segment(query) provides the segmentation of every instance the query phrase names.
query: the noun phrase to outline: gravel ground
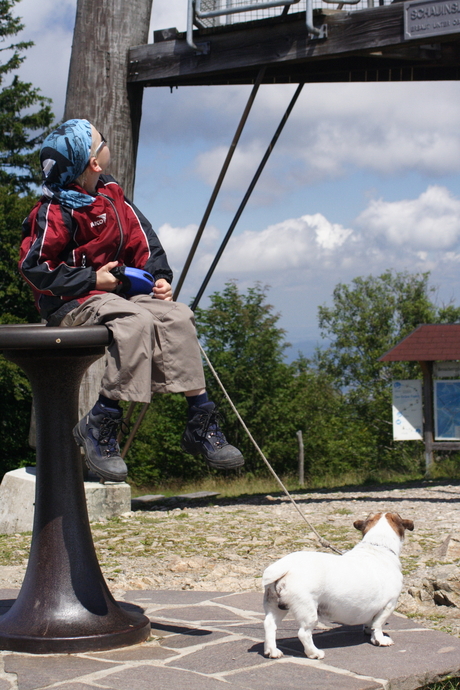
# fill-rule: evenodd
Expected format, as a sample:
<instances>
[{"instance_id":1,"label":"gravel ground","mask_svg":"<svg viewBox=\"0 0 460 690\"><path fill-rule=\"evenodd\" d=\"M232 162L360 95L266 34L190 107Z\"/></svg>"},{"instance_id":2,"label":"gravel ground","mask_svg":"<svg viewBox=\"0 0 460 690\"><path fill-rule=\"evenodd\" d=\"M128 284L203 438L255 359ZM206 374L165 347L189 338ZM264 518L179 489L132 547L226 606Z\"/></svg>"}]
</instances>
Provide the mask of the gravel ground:
<instances>
[{"instance_id":1,"label":"gravel ground","mask_svg":"<svg viewBox=\"0 0 460 690\"><path fill-rule=\"evenodd\" d=\"M151 510L136 511L92 526L96 548L103 572L113 593L134 589L156 589L222 591L261 591L261 574L268 564L293 550L320 549L314 534L286 497L277 494L239 499L212 499L200 503L189 501L156 505ZM384 487L296 494L295 499L305 516L323 537L342 550L351 548L361 536L352 526L354 520L378 511L392 511L415 522L414 532L407 534L401 560L405 579L399 610L429 627L440 629L460 636L460 484L430 482L408 488ZM0 587L19 587L25 570L30 535L0 536Z\"/></svg>"}]
</instances>

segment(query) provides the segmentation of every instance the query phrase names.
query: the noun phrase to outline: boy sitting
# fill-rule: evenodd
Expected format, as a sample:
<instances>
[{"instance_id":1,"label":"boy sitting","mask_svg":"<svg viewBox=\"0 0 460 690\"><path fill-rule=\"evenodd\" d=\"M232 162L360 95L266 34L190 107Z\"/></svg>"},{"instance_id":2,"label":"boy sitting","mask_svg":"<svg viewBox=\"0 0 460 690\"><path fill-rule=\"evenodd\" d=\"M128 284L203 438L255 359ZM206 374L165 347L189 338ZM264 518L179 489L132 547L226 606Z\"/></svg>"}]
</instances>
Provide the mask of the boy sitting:
<instances>
[{"instance_id":1,"label":"boy sitting","mask_svg":"<svg viewBox=\"0 0 460 690\"><path fill-rule=\"evenodd\" d=\"M241 467L244 461L240 451L228 443L218 424L216 405L208 400L200 352L195 330L193 313L188 307L172 300L172 272L158 237L147 220L134 205L125 198L123 191L112 177L104 173L110 162L110 152L106 140L86 119L74 119L66 122L47 137L39 154L44 178L43 195L24 222L19 267L22 275L32 288L38 310L50 326L106 325L114 336L107 350L107 363L103 377L98 401L74 429L75 440L84 450L88 466L105 480L123 481L128 473L117 442L117 432L123 418L119 400L148 403L152 393L184 392L189 406L188 421L182 437L182 449L193 455L201 454L211 468L225 469ZM141 269L153 275L155 280L152 293L127 296L118 293L119 280L112 272L119 265Z\"/></svg>"}]
</instances>

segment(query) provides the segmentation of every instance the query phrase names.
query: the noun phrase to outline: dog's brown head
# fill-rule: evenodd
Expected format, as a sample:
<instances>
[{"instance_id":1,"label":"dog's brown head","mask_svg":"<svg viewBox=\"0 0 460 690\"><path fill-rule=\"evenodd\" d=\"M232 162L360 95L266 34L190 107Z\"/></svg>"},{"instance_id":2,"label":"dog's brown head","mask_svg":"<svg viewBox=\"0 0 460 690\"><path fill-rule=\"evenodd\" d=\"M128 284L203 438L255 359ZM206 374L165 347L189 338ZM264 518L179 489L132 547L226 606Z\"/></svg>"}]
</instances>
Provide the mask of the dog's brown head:
<instances>
[{"instance_id":1,"label":"dog's brown head","mask_svg":"<svg viewBox=\"0 0 460 690\"><path fill-rule=\"evenodd\" d=\"M398 513L381 513L371 514L364 520L357 520L353 523L354 527L362 532L363 536L380 520L382 516L385 516L389 524L402 541L406 530L412 531L414 528L414 524L412 520L402 519Z\"/></svg>"}]
</instances>

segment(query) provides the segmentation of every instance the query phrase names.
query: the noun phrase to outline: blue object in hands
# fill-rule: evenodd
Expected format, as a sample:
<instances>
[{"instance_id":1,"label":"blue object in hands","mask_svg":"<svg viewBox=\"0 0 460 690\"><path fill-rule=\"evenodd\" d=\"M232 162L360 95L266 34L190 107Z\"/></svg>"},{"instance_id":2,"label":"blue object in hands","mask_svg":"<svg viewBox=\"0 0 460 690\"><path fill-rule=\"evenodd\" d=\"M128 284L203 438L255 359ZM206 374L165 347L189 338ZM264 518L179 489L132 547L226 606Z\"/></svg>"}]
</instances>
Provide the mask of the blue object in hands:
<instances>
[{"instance_id":1,"label":"blue object in hands","mask_svg":"<svg viewBox=\"0 0 460 690\"><path fill-rule=\"evenodd\" d=\"M115 291L117 294L121 294L129 296L140 294L151 294L155 283L155 280L153 276L144 270L125 266L119 266L112 269L111 273L120 281L119 285Z\"/></svg>"}]
</instances>

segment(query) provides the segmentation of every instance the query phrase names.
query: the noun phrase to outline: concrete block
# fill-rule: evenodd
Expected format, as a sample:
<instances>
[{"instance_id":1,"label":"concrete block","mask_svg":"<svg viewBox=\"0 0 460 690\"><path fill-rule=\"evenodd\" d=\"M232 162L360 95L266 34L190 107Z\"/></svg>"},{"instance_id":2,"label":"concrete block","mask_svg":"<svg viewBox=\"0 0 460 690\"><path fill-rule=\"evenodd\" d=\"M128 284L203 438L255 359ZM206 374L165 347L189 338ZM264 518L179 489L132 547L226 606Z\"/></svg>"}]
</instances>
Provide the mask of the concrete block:
<instances>
[{"instance_id":1,"label":"concrete block","mask_svg":"<svg viewBox=\"0 0 460 690\"><path fill-rule=\"evenodd\" d=\"M35 499L35 467L26 467L7 472L4 476L0 486L0 534L8 534L32 531ZM94 481L85 481L84 485L90 523L122 514L131 510L131 488L126 482L114 483L108 482L104 484Z\"/></svg>"}]
</instances>

